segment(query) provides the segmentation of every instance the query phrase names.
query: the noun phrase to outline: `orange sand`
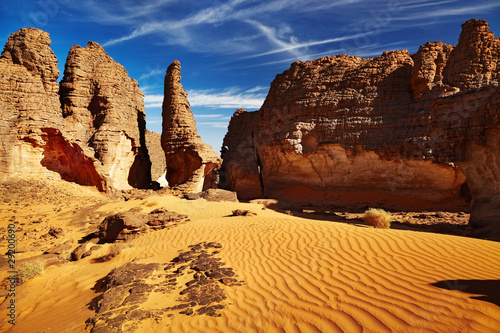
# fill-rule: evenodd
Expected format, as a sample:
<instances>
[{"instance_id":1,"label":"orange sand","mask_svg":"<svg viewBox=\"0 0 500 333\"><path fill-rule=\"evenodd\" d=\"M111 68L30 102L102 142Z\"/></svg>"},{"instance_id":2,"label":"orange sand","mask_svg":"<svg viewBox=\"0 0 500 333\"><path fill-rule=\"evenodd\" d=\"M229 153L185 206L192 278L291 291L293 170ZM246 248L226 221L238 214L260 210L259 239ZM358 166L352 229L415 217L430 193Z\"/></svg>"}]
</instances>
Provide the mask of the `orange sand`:
<instances>
[{"instance_id":1,"label":"orange sand","mask_svg":"<svg viewBox=\"0 0 500 333\"><path fill-rule=\"evenodd\" d=\"M95 314L90 306L92 299L98 295L91 288L112 269L131 261L167 263L189 245L205 241L215 241L223 245L220 255L223 261L235 271L246 284L238 287L225 287L228 298L221 317L175 315L163 318L161 322L143 321L138 332L441 332L500 332L500 306L476 298L483 284L482 294L492 295L500 285L500 243L469 238L412 231L375 229L360 225L306 219L275 212L257 204L211 203L204 200L190 201L174 197L152 196L144 200L114 201L93 210L96 219L111 212L141 207L147 212L160 206L189 216L191 221L171 229L151 232L136 239L113 260L103 263L91 263L89 258L48 268L45 273L18 288L17 326L7 324L5 315L1 317L0 332L85 332L85 320ZM62 212L47 211L47 223L63 225L70 229L73 224L81 223L81 216L66 214L75 207L66 207ZM172 298L155 296L147 302L153 308L172 306ZM256 211L257 217L228 217L235 208ZM440 281L449 287L463 290L448 290L431 285ZM2 226L6 225L6 204L2 204ZM83 211L92 204L84 202L74 203ZM103 198L101 194L89 191L88 195ZM482 284L471 280L494 280ZM98 251L105 253L108 244ZM5 313L5 304L0 309Z\"/></svg>"}]
</instances>

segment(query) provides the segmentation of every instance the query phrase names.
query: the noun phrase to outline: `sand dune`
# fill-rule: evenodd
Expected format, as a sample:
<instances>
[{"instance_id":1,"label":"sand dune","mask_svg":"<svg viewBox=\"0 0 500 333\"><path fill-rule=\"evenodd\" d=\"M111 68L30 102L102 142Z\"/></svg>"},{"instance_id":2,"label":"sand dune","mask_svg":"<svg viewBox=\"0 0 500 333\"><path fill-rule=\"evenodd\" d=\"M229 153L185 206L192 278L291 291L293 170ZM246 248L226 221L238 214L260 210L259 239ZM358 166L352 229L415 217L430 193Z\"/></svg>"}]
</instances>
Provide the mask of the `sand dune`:
<instances>
[{"instance_id":1,"label":"sand dune","mask_svg":"<svg viewBox=\"0 0 500 333\"><path fill-rule=\"evenodd\" d=\"M164 207L189 216L191 221L170 229L148 233L136 239L112 261L94 264L87 258L58 267L49 267L44 274L19 287L18 324L12 328L2 319L0 330L12 332L72 332L85 331L85 320L95 314L90 306L92 299L99 294L90 289L112 269L134 260L145 263L167 263L189 245L205 241L213 241L223 244L219 257L238 274L238 279L246 281L244 285L235 287L224 286L227 298L220 317L175 315L162 317L162 321L146 320L140 323L138 332L421 332L500 332L500 306L474 298L482 295L467 292L478 292L479 280L491 280L487 286L500 286L500 243L469 238L412 231L375 229L360 225L308 219L275 212L257 204L211 203L204 200L190 201L173 197L153 196L147 199L105 204L93 211L97 216L112 211L141 207L146 211ZM248 209L259 215L250 217L228 217L235 208ZM168 306L172 300L167 297L153 300L157 307ZM105 253L107 244L99 251Z\"/></svg>"}]
</instances>

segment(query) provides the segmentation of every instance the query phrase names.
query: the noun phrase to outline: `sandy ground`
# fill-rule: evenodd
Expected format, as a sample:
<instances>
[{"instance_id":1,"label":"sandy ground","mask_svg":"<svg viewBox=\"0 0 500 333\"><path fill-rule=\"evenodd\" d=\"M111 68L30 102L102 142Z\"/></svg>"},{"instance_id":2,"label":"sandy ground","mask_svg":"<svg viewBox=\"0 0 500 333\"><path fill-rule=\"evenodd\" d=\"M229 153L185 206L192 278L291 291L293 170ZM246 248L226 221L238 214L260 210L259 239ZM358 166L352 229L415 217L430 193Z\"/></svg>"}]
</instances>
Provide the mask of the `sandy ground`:
<instances>
[{"instance_id":1,"label":"sandy ground","mask_svg":"<svg viewBox=\"0 0 500 333\"><path fill-rule=\"evenodd\" d=\"M62 182L46 187L42 186L27 193L15 186L1 188L0 210L1 232L6 235L7 223L18 221L18 265L25 258L41 255L44 250L66 241L76 242L101 223L104 216L138 207L146 212L161 207L189 216L190 220L175 227L145 234L131 241L130 246L110 261L97 264L91 260L108 252L111 244L106 244L91 256L75 262L63 260L47 268L44 274L18 286L16 292L16 326L7 323L5 302L0 306L0 332L88 332L85 321L95 314L93 303L100 292L93 287L114 268L132 261L139 263L167 263L190 245L202 242L218 242L223 246L218 256L238 274L238 279L245 281L242 286L224 287L227 298L220 317L178 314L141 322L136 332L438 332L500 332L500 242L411 230L377 229L365 226L360 221L339 215L321 219L307 212L295 216L265 208L261 204L191 201L171 196L155 194L143 199L125 201L118 197L108 197L92 189ZM167 307L173 305L173 297L155 295L145 304L151 308ZM51 226L64 228L68 233L58 238L43 236ZM234 209L252 210L257 216L230 216ZM7 266L4 258L1 263L3 280L6 276ZM0 251L7 252L7 244L4 238Z\"/></svg>"}]
</instances>

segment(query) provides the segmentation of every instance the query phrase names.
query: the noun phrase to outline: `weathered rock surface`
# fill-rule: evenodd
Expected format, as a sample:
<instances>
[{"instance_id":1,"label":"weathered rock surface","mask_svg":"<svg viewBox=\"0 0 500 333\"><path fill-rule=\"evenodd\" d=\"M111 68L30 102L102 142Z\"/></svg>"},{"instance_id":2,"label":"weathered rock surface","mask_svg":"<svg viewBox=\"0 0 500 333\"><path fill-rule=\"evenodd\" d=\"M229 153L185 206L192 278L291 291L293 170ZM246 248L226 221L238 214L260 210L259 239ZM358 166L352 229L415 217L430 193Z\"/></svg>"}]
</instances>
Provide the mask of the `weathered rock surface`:
<instances>
[{"instance_id":1,"label":"weathered rock surface","mask_svg":"<svg viewBox=\"0 0 500 333\"><path fill-rule=\"evenodd\" d=\"M75 45L69 53L64 77L60 86L56 83L58 78L57 59L50 48L51 41L47 32L28 27L12 34L6 44L0 60L0 178L38 176L45 178L59 178L85 185L92 185L104 190L108 188L119 189L128 189L132 187L150 187L150 163L145 144L145 119L142 95L135 80L130 79L123 67L112 60L97 43L91 42L84 48Z\"/></svg>"},{"instance_id":2,"label":"weathered rock surface","mask_svg":"<svg viewBox=\"0 0 500 333\"><path fill-rule=\"evenodd\" d=\"M231 190L237 192L240 199L251 199L261 197L263 192L259 168L260 162L254 143L254 133L258 132L257 112L248 112L243 109L238 109L234 114L229 123L228 132L223 141L223 147L222 151L223 163L220 182L220 186ZM225 149L228 147L232 149ZM241 162L246 161L246 163Z\"/></svg>"},{"instance_id":3,"label":"weathered rock surface","mask_svg":"<svg viewBox=\"0 0 500 333\"><path fill-rule=\"evenodd\" d=\"M56 154L50 147L54 141L59 141L60 133L57 129L62 127L63 119L60 109L57 80L59 73L57 66L57 59L50 47L51 42L48 33L32 28L20 30L10 35L0 59L0 176L29 174L49 176L53 174L50 170ZM71 158L85 160L76 154ZM71 150L71 146L66 142L65 148Z\"/></svg>"},{"instance_id":4,"label":"weathered rock surface","mask_svg":"<svg viewBox=\"0 0 500 333\"><path fill-rule=\"evenodd\" d=\"M97 299L96 315L88 320L86 325L91 326L90 332L96 333L113 332L120 332L137 329L140 322L146 319L151 318L161 320L161 315L163 311L139 308L146 301L156 285L148 283L147 279L158 278L161 271L161 265L156 263L146 264L139 264L130 262L113 270L104 278L102 285L97 284L95 289L104 288L104 293Z\"/></svg>"},{"instance_id":5,"label":"weathered rock surface","mask_svg":"<svg viewBox=\"0 0 500 333\"><path fill-rule=\"evenodd\" d=\"M216 317L221 316L220 311L224 309L226 296L225 289L234 286L240 286L245 282L236 280L236 274L232 268L225 266L221 259L216 257L223 245L213 242L206 242L188 246L189 250L182 252L167 265L155 263L146 264L136 263L128 263L111 271L95 289L102 289L103 294L95 299L96 307L96 315L86 321L92 333L108 332L136 331L143 320L153 319L158 322L165 321L167 317L172 317L175 313L189 316L204 315ZM169 307L159 308L156 304L153 308L147 301L156 297L162 300L167 304L176 304Z\"/></svg>"},{"instance_id":6,"label":"weathered rock surface","mask_svg":"<svg viewBox=\"0 0 500 333\"><path fill-rule=\"evenodd\" d=\"M489 30L487 22L482 20L470 20L464 24L458 45L454 46L438 42L425 44L413 56L406 51L385 52L379 57L363 59L346 55L322 58L314 61L293 63L290 69L276 76L262 109L251 113L239 111L233 116L224 142L222 171L227 189L237 191L240 198L272 197L303 204L326 205L356 204L361 207L374 206L398 209L463 210L472 196L471 222L479 224L499 219L500 123L498 76L500 43Z\"/></svg>"},{"instance_id":7,"label":"weathered rock surface","mask_svg":"<svg viewBox=\"0 0 500 333\"><path fill-rule=\"evenodd\" d=\"M97 234L100 243L111 243L119 241L127 241L132 239L143 233L147 233L147 232L171 227L187 219L187 215L182 215L175 212L171 212L165 209L156 209L148 214L144 214L133 211L111 215L105 218L99 227L99 231Z\"/></svg>"},{"instance_id":8,"label":"weathered rock surface","mask_svg":"<svg viewBox=\"0 0 500 333\"><path fill-rule=\"evenodd\" d=\"M184 192L199 192L211 186L214 170L220 166L221 160L211 148L202 141L196 130L196 124L187 98L187 94L181 84L180 62L176 60L168 67L165 79L164 99L162 108L163 128L161 142L166 158L166 177L170 187L177 187Z\"/></svg>"},{"instance_id":9,"label":"weathered rock surface","mask_svg":"<svg viewBox=\"0 0 500 333\"><path fill-rule=\"evenodd\" d=\"M224 201L235 202L239 202L236 192L220 189L209 189L201 193L201 198L203 198L208 201L219 202Z\"/></svg>"},{"instance_id":10,"label":"weathered rock surface","mask_svg":"<svg viewBox=\"0 0 500 333\"><path fill-rule=\"evenodd\" d=\"M151 163L151 177L152 181L157 181L165 175L166 165L165 154L161 146L161 134L160 134L146 130L146 144L148 151ZM166 185L165 183L160 185Z\"/></svg>"},{"instance_id":11,"label":"weathered rock surface","mask_svg":"<svg viewBox=\"0 0 500 333\"><path fill-rule=\"evenodd\" d=\"M236 192L226 190L222 189L208 189L204 191L196 193L188 193L184 194L184 198L191 200L197 200L202 198L208 201L217 202L227 201L232 202L239 202Z\"/></svg>"},{"instance_id":12,"label":"weathered rock surface","mask_svg":"<svg viewBox=\"0 0 500 333\"><path fill-rule=\"evenodd\" d=\"M149 155L146 148L145 129L145 114L143 102L143 93L139 90L137 81L128 77L127 71L110 57L98 43L89 42L85 48L76 45L71 48L66 62L64 76L60 85L62 112L67 122L72 125L69 130L82 142L82 146L87 155L91 155L100 161L99 173L103 175L109 187L119 189L130 189L131 187L148 188L151 180Z\"/></svg>"}]
</instances>

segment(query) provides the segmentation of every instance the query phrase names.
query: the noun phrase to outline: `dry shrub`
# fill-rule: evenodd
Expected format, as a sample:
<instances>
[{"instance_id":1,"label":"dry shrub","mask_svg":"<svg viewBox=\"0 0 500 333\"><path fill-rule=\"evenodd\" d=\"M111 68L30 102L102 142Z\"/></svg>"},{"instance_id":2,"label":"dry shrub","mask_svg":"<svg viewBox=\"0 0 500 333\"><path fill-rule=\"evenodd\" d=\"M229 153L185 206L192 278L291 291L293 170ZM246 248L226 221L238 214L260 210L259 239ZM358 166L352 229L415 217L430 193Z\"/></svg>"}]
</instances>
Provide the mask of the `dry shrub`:
<instances>
[{"instance_id":1,"label":"dry shrub","mask_svg":"<svg viewBox=\"0 0 500 333\"><path fill-rule=\"evenodd\" d=\"M71 261L71 255L72 251L70 250L65 250L61 252L58 256L58 258L64 260Z\"/></svg>"},{"instance_id":2,"label":"dry shrub","mask_svg":"<svg viewBox=\"0 0 500 333\"><path fill-rule=\"evenodd\" d=\"M21 268L17 270L17 280L20 284L25 283L31 279L35 277L44 273L45 267L44 263L41 261L35 261L37 262L29 263L25 263Z\"/></svg>"},{"instance_id":3,"label":"dry shrub","mask_svg":"<svg viewBox=\"0 0 500 333\"><path fill-rule=\"evenodd\" d=\"M382 209L371 208L364 212L364 214L363 219L367 225L373 226L377 228L386 228L386 229L390 228L391 214L387 212Z\"/></svg>"},{"instance_id":4,"label":"dry shrub","mask_svg":"<svg viewBox=\"0 0 500 333\"><path fill-rule=\"evenodd\" d=\"M91 260L92 263L99 263L106 262L111 260L120 254L123 249L130 247L130 245L128 244L119 243L117 244L113 244L109 247L108 254L105 255Z\"/></svg>"}]
</instances>

